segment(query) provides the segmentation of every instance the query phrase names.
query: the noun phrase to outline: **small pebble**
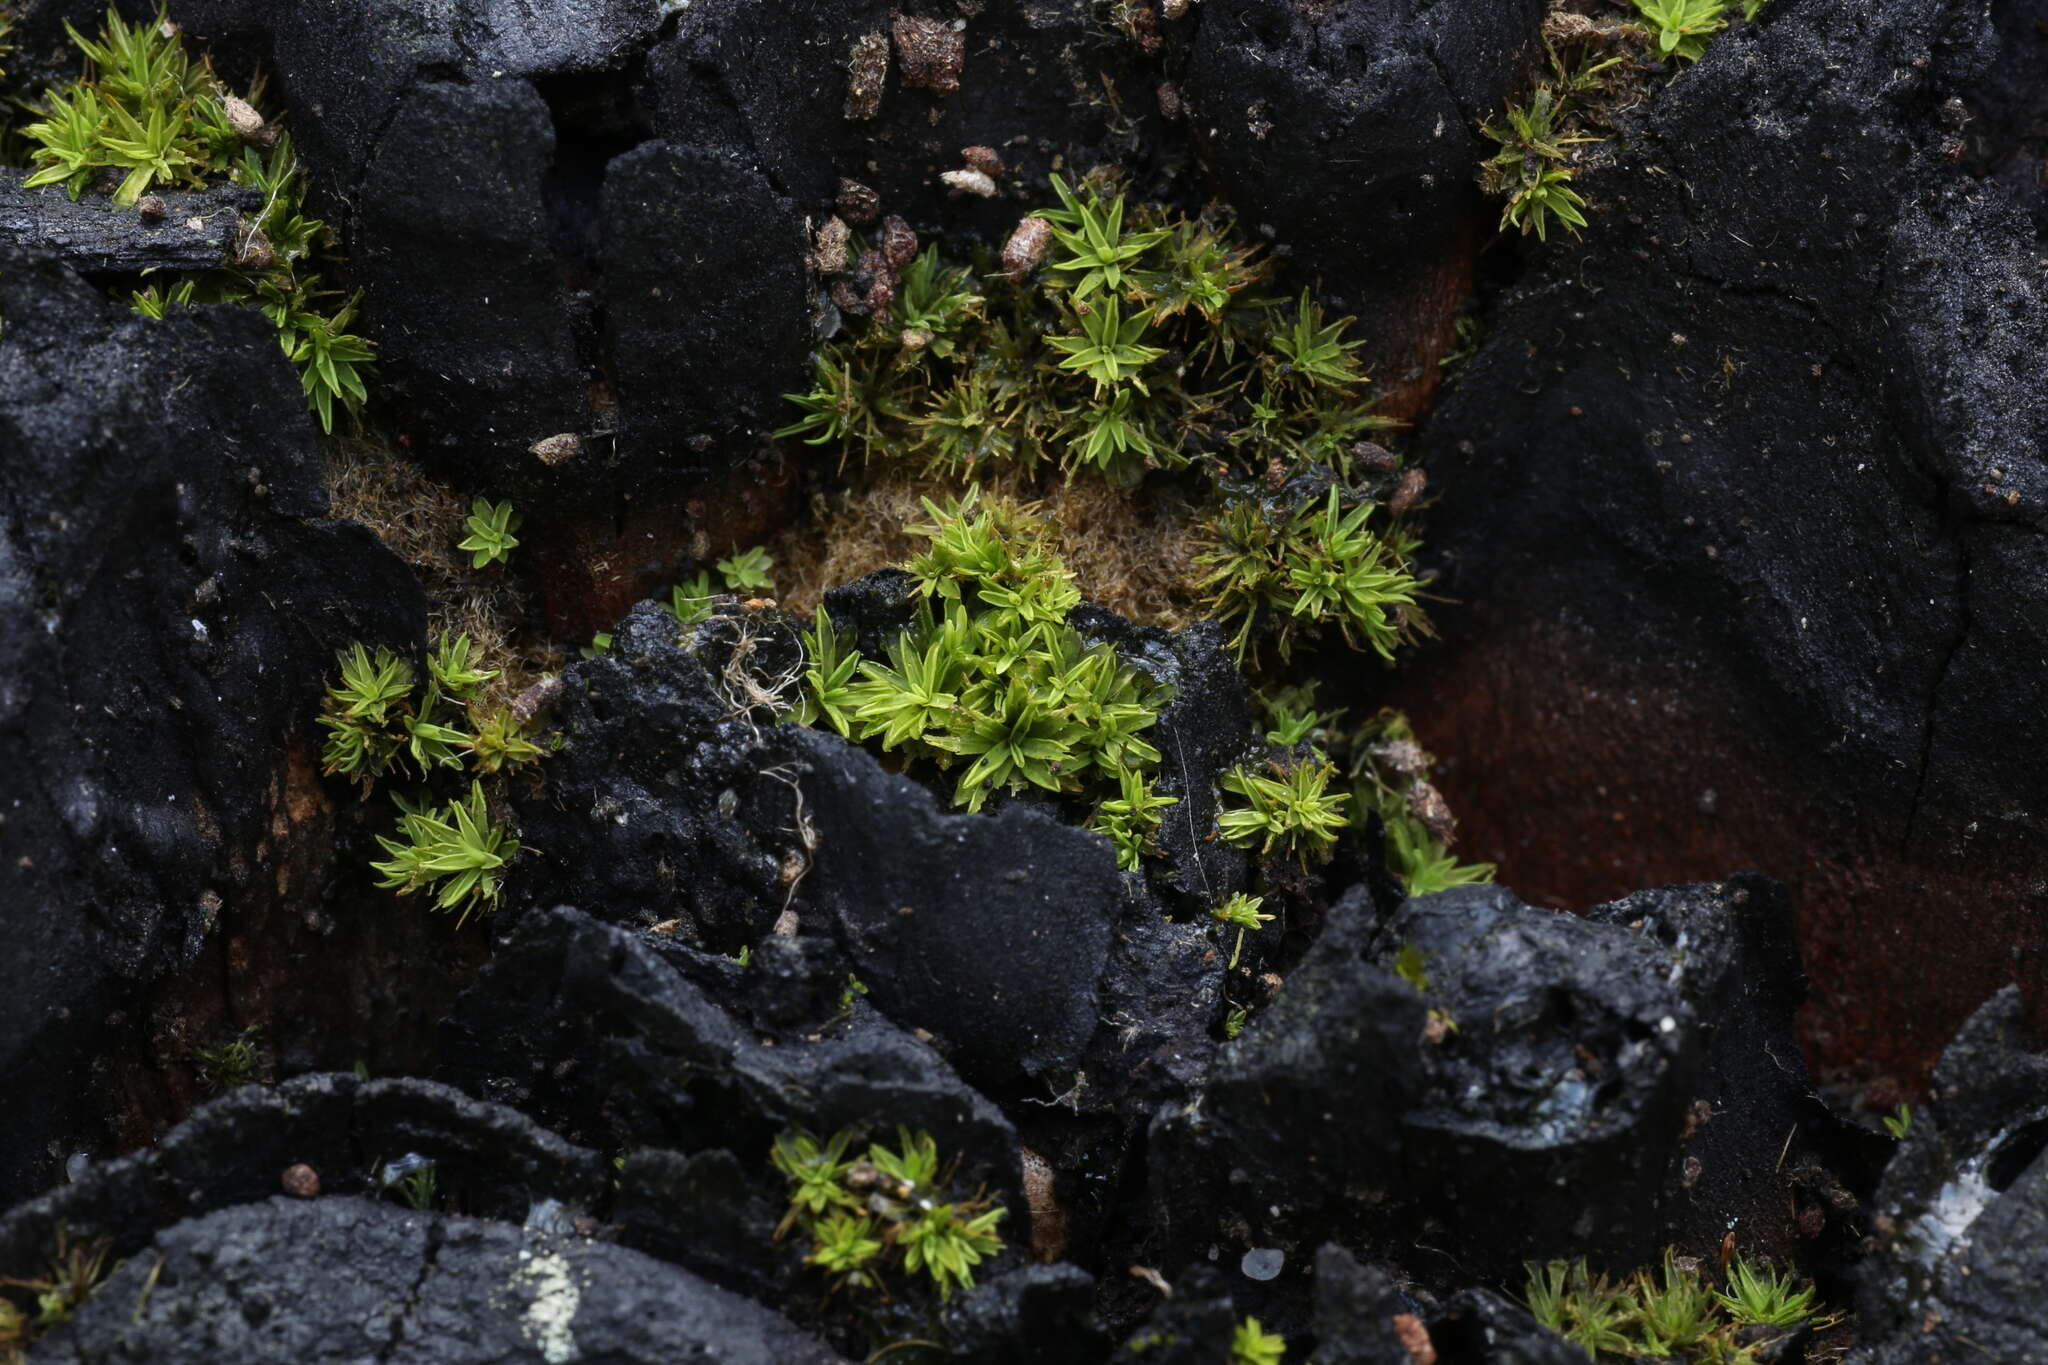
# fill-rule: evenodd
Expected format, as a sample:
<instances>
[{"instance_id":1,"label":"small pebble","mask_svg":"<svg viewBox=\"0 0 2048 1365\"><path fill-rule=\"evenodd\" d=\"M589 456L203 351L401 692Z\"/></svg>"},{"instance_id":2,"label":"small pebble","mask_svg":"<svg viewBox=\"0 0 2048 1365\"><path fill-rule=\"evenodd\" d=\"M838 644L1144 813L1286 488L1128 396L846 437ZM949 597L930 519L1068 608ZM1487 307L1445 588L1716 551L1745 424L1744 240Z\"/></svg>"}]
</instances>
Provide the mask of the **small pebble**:
<instances>
[{"instance_id":1,"label":"small pebble","mask_svg":"<svg viewBox=\"0 0 2048 1365\"><path fill-rule=\"evenodd\" d=\"M317 1172L309 1164L297 1163L287 1168L282 1174L281 1185L286 1194L296 1198L309 1199L317 1197L322 1190Z\"/></svg>"},{"instance_id":2,"label":"small pebble","mask_svg":"<svg viewBox=\"0 0 2048 1365\"><path fill-rule=\"evenodd\" d=\"M1243 1274L1254 1281L1269 1281L1278 1277L1284 1267L1285 1252L1277 1248L1255 1248L1244 1253L1240 1267Z\"/></svg>"}]
</instances>

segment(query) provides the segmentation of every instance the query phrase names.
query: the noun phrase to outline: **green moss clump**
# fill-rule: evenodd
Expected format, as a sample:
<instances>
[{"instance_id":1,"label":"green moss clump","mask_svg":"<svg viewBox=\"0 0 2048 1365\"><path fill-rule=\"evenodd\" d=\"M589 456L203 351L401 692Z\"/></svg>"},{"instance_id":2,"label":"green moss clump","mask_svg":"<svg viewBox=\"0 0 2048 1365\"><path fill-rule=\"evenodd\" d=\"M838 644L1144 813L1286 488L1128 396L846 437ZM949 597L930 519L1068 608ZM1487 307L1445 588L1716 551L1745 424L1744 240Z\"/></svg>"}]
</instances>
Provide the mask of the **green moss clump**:
<instances>
[{"instance_id":1,"label":"green moss clump","mask_svg":"<svg viewBox=\"0 0 2048 1365\"><path fill-rule=\"evenodd\" d=\"M258 191L263 205L237 241L233 261L221 269L180 278L136 292L133 308L141 316L161 320L174 305L225 302L257 307L278 327L280 346L299 372L307 404L330 434L336 405L353 415L367 398L366 374L375 356L371 343L350 331L359 299L334 304L310 263L328 234L324 223L303 213L303 176L288 136L267 125L256 110L260 86L245 99L227 95L205 59L191 59L162 7L151 23L130 25L112 8L97 39L69 31L86 64L80 79L65 88L46 90L22 134L31 147L26 188L61 186L74 200L103 173L121 175L112 197L116 206L133 206L155 187L201 188L224 179Z\"/></svg>"},{"instance_id":2,"label":"green moss clump","mask_svg":"<svg viewBox=\"0 0 2048 1365\"><path fill-rule=\"evenodd\" d=\"M947 506L926 502L930 522L915 529L930 545L908 563L916 604L911 623L888 648L886 659L863 659L821 607L807 640L806 720L828 724L847 737L897 750L956 773L954 803L976 811L996 792L1031 790L1070 796L1103 790L1094 825L1117 843L1120 862L1132 868L1149 845L1166 799L1150 788L1161 754L1142 734L1153 726L1167 695L1105 645L1087 645L1066 620L1081 598L1069 572L1047 545L1043 528L1024 508L970 496Z\"/></svg>"}]
</instances>

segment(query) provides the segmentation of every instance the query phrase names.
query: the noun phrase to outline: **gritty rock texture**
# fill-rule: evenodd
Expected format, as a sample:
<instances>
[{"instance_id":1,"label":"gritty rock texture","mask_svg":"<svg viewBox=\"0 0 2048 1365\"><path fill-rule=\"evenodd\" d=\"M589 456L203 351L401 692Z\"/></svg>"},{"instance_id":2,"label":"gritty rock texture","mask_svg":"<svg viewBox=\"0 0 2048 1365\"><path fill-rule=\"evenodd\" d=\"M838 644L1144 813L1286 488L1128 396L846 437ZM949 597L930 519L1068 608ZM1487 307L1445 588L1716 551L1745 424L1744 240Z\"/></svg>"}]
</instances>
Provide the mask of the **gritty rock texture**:
<instances>
[{"instance_id":1,"label":"gritty rock texture","mask_svg":"<svg viewBox=\"0 0 2048 1365\"><path fill-rule=\"evenodd\" d=\"M560 1238L469 1218L422 1213L345 1196L305 1203L278 1198L181 1222L117 1271L90 1304L38 1346L38 1360L81 1361L115 1358L169 1362L349 1362L371 1357L392 1362L562 1362L586 1357L586 1341L610 1361L656 1363L707 1352L735 1362L837 1362L838 1356L767 1310L640 1253L578 1238Z\"/></svg>"},{"instance_id":2,"label":"gritty rock texture","mask_svg":"<svg viewBox=\"0 0 2048 1365\"><path fill-rule=\"evenodd\" d=\"M644 603L616 629L609 652L569 668L553 722L565 737L543 793L520 801L520 821L536 851L525 871L523 895L534 904L570 902L597 916L646 925L678 920L690 940L732 954L767 933L788 899L782 868L805 869L810 855L797 828L799 759L805 752L793 727L764 724L737 709L716 649L745 629L735 617L715 617L690 638L707 642L702 655L690 648L674 616Z\"/></svg>"},{"instance_id":3,"label":"gritty rock texture","mask_svg":"<svg viewBox=\"0 0 2048 1365\"><path fill-rule=\"evenodd\" d=\"M1869 1365L1919 1365L1975 1353L2002 1360L2025 1360L2048 1354L2048 1319L2039 1297L2048 1232L2048 1056L2026 1049L2018 990L2008 986L1977 1011L1959 1032L1936 1069L1929 1102L1915 1117L1876 1195L1884 1246L1865 1267L1857 1306L1873 1343L1854 1358Z\"/></svg>"},{"instance_id":4,"label":"gritty rock texture","mask_svg":"<svg viewBox=\"0 0 2048 1365\"><path fill-rule=\"evenodd\" d=\"M1930 1057L2016 943L2038 944L2039 928L2012 899L2043 851L2036 815L2048 798L2039 769L2020 759L2043 741L2039 643L2048 633L2038 592L2048 406L2031 374L2048 335L2034 227L1944 158L1944 103L1999 68L1982 6L1922 0L1880 7L1810 0L1732 29L1624 120L1579 179L1597 207L1583 238L1533 254L1484 318L1487 339L1421 433L1433 483L1475 490L1442 502L1431 522L1445 590L1461 599L1446 650L1412 682L1428 745L1450 757L1519 761L1549 774L1533 820L1527 788L1509 800L1452 790L1476 853L1505 856L1507 873L1536 898L1582 905L1635 886L1753 865L1794 880L1816 992L1808 1039L1826 1061L1913 1072ZM1939 970L1874 951L1873 923L1930 933L1946 902L1914 889L1950 877L1989 907L1979 943ZM1596 825L1662 851L1614 859L1592 857L1585 833ZM1872 992L1912 1005L1852 1020Z\"/></svg>"},{"instance_id":5,"label":"gritty rock texture","mask_svg":"<svg viewBox=\"0 0 2048 1365\"><path fill-rule=\"evenodd\" d=\"M0 246L52 251L82 275L138 275L147 270L205 270L220 267L233 250L243 213L260 206L250 192L236 187L216 187L196 192L159 191L163 213L149 218L137 208L115 208L110 201L89 194L74 202L66 194L21 188L26 172L0 169Z\"/></svg>"},{"instance_id":6,"label":"gritty rock texture","mask_svg":"<svg viewBox=\"0 0 2048 1365\"><path fill-rule=\"evenodd\" d=\"M0 1190L17 1197L40 1185L53 1164L46 1140L104 1110L83 1082L106 1020L152 980L194 961L222 921L259 913L318 883L328 809L311 770L311 719L335 650L354 638L412 646L424 629L420 592L400 564L359 527L329 521L310 424L269 322L251 310L198 307L155 324L102 297L55 258L0 247L0 634L0 769L12 775L0 818L0 951L16 954L0 1022L0 1075L15 1104L0 1144Z\"/></svg>"},{"instance_id":7,"label":"gritty rock texture","mask_svg":"<svg viewBox=\"0 0 2048 1365\"><path fill-rule=\"evenodd\" d=\"M1369 318L1374 374L1393 391L1396 412L1417 411L1437 380L1435 359L1447 347L1457 302L1469 290L1472 248L1496 211L1480 201L1474 182L1479 161L1493 150L1475 126L1492 117L1531 58L1541 60L1535 36L1546 6L1539 0L1482 0L1457 5L1414 0L1382 5L1303 5L1291 0L1205 0L1180 96L1206 163L1227 196L1262 234L1286 242L1291 265L1327 289L1334 314Z\"/></svg>"}]
</instances>

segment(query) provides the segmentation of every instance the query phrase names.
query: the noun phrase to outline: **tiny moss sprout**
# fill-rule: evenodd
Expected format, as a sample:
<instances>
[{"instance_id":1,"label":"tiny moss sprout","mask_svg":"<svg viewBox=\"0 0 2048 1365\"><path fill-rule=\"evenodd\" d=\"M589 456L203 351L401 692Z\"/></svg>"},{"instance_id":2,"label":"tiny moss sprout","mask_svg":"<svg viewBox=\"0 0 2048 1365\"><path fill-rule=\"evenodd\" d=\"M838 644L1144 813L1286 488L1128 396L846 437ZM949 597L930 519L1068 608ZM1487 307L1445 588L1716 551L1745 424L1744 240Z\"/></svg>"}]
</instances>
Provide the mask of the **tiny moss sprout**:
<instances>
[{"instance_id":1,"label":"tiny moss sprout","mask_svg":"<svg viewBox=\"0 0 2048 1365\"><path fill-rule=\"evenodd\" d=\"M1413 942L1403 944L1395 956L1394 973L1420 993L1426 994L1430 988L1426 957Z\"/></svg>"},{"instance_id":2,"label":"tiny moss sprout","mask_svg":"<svg viewBox=\"0 0 2048 1365\"><path fill-rule=\"evenodd\" d=\"M1353 745L1352 771L1359 818L1376 813L1384 827L1384 852L1389 870L1401 881L1410 896L1429 895L1458 886L1492 881L1495 870L1492 864L1461 862L1451 853L1446 835L1453 831L1447 810L1427 778L1432 760L1417 744L1409 720L1399 711L1385 710L1362 728Z\"/></svg>"},{"instance_id":3,"label":"tiny moss sprout","mask_svg":"<svg viewBox=\"0 0 2048 1365\"><path fill-rule=\"evenodd\" d=\"M1227 792L1243 798L1243 805L1226 805L1218 816L1219 829L1228 843L1258 846L1262 857L1278 852L1304 861L1327 859L1335 849L1337 836L1349 821L1343 809L1351 800L1350 794L1328 790L1336 771L1334 765L1320 756L1287 762L1273 761L1260 765L1239 764L1224 774L1219 785Z\"/></svg>"},{"instance_id":4,"label":"tiny moss sprout","mask_svg":"<svg viewBox=\"0 0 2048 1365\"><path fill-rule=\"evenodd\" d=\"M68 1320L72 1312L88 1300L112 1268L107 1264L112 1245L107 1238L84 1240L73 1237L61 1222L55 1231L53 1248L42 1275L31 1277L0 1277L0 1287L24 1290L36 1301L33 1313L25 1312L8 1297L0 1296L0 1362L18 1362L37 1337Z\"/></svg>"},{"instance_id":5,"label":"tiny moss sprout","mask_svg":"<svg viewBox=\"0 0 2048 1365\"><path fill-rule=\"evenodd\" d=\"M754 546L717 562L715 566L723 587L717 585L709 571L700 571L692 578L674 586L666 609L684 626L694 626L709 618L720 591L747 595L771 593L776 589L772 574L774 560L762 546Z\"/></svg>"},{"instance_id":6,"label":"tiny moss sprout","mask_svg":"<svg viewBox=\"0 0 2048 1365\"><path fill-rule=\"evenodd\" d=\"M1306 628L1333 624L1353 647L1368 647L1389 661L1397 644L1428 628L1416 598L1420 587L1408 563L1413 544L1404 536L1383 537L1366 525L1375 505L1364 500L1346 508L1338 488L1332 486L1324 497L1289 506L1246 496L1230 497L1200 526L1196 562L1204 568L1203 584L1218 619L1237 626L1232 644L1242 659L1261 635L1271 636L1285 660Z\"/></svg>"},{"instance_id":7,"label":"tiny moss sprout","mask_svg":"<svg viewBox=\"0 0 2048 1365\"><path fill-rule=\"evenodd\" d=\"M1703 55L1710 38L1726 27L1725 0L1633 0L1637 11L1652 26L1659 56L1695 62ZM1753 18L1762 0L1744 0L1745 18Z\"/></svg>"},{"instance_id":8,"label":"tiny moss sprout","mask_svg":"<svg viewBox=\"0 0 2048 1365\"><path fill-rule=\"evenodd\" d=\"M210 1094L220 1095L255 1081L263 1063L260 1026L252 1025L211 1047L197 1049L193 1054L202 1084Z\"/></svg>"},{"instance_id":9,"label":"tiny moss sprout","mask_svg":"<svg viewBox=\"0 0 2048 1365\"><path fill-rule=\"evenodd\" d=\"M509 501L495 504L486 499L477 498L466 520L467 535L456 548L472 553L472 568L481 569L491 564L509 562L510 552L521 543L513 534L523 519Z\"/></svg>"},{"instance_id":10,"label":"tiny moss sprout","mask_svg":"<svg viewBox=\"0 0 2048 1365\"><path fill-rule=\"evenodd\" d=\"M493 819L480 783L473 781L468 797L441 807L410 804L400 797L393 797L400 809L399 838L377 837L388 858L371 866L381 876L378 885L404 896L430 889L434 908L444 911L459 910L458 926L473 913L487 914L494 909L502 870L518 851L519 844Z\"/></svg>"},{"instance_id":11,"label":"tiny moss sprout","mask_svg":"<svg viewBox=\"0 0 2048 1365\"><path fill-rule=\"evenodd\" d=\"M1883 1125L1888 1134L1896 1140L1903 1140L1911 1130L1913 1119L1913 1113L1909 1104L1901 1103L1894 1114L1882 1117Z\"/></svg>"},{"instance_id":12,"label":"tiny moss sprout","mask_svg":"<svg viewBox=\"0 0 2048 1365\"><path fill-rule=\"evenodd\" d=\"M1283 1336L1265 1331L1256 1317L1246 1317L1237 1323L1232 1336L1230 1365L1282 1365L1285 1356L1286 1342Z\"/></svg>"},{"instance_id":13,"label":"tiny moss sprout","mask_svg":"<svg viewBox=\"0 0 2048 1365\"><path fill-rule=\"evenodd\" d=\"M1225 1037L1234 1040L1240 1036L1250 1013L1249 1008L1244 1006L1232 1006L1227 1010L1223 1025Z\"/></svg>"},{"instance_id":14,"label":"tiny moss sprout","mask_svg":"<svg viewBox=\"0 0 2048 1365\"><path fill-rule=\"evenodd\" d=\"M1239 961L1247 931L1255 931L1275 918L1271 913L1261 913L1263 898L1238 892L1211 909L1212 918L1222 925L1237 927L1235 944L1227 966L1234 969Z\"/></svg>"},{"instance_id":15,"label":"tiny moss sprout","mask_svg":"<svg viewBox=\"0 0 2048 1365\"><path fill-rule=\"evenodd\" d=\"M1008 1211L979 1193L963 1198L950 1191L951 1173L942 1173L936 1143L928 1133L913 1134L899 1126L897 1145L871 1144L863 1157L850 1156L855 1133L843 1130L824 1142L800 1130L778 1136L771 1151L771 1162L789 1183L789 1206L775 1232L778 1240L799 1229L812 1243L804 1262L833 1277L833 1288L880 1289L882 1273L899 1265L906 1274L928 1278L942 1298L973 1285L975 1267L1003 1249L998 1227Z\"/></svg>"}]
</instances>

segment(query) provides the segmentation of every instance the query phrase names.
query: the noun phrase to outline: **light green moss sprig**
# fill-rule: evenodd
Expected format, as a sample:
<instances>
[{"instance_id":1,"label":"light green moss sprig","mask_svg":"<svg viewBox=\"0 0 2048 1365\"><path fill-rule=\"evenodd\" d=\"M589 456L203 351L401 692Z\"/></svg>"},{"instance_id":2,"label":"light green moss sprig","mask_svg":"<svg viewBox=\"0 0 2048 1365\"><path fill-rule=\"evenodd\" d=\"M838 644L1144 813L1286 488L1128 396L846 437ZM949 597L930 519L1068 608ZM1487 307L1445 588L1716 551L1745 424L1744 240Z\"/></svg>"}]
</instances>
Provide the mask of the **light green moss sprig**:
<instances>
[{"instance_id":1,"label":"light green moss sprig","mask_svg":"<svg viewBox=\"0 0 2048 1365\"><path fill-rule=\"evenodd\" d=\"M912 622L879 658L863 658L822 612L807 637L806 702L800 714L889 752L899 750L956 774L954 803L976 811L996 792L1032 790L1072 796L1113 782L1117 794L1102 801L1097 817L1128 866L1146 848L1165 799L1150 790L1149 777L1161 755L1142 733L1154 725L1165 696L1106 645L1087 646L1065 618L1081 600L1070 573L1047 546L1044 529L1025 509L971 495L946 506L926 500L929 522L914 528L930 545L909 562L917 603Z\"/></svg>"},{"instance_id":2,"label":"light green moss sprig","mask_svg":"<svg viewBox=\"0 0 2048 1365\"><path fill-rule=\"evenodd\" d=\"M824 1142L800 1130L778 1136L771 1152L771 1163L790 1183L789 1206L775 1233L777 1240L798 1229L813 1243L805 1263L832 1275L834 1288L880 1289L883 1272L896 1268L929 1279L942 1298L974 1284L975 1267L1003 1250L998 1228L1008 1211L979 1191L966 1198L950 1192L951 1174L942 1174L936 1142L929 1134L899 1127L897 1145L870 1144L864 1159L849 1156L855 1133L843 1130Z\"/></svg>"},{"instance_id":3,"label":"light green moss sprig","mask_svg":"<svg viewBox=\"0 0 2048 1365\"><path fill-rule=\"evenodd\" d=\"M1236 627L1232 643L1241 660L1269 638L1285 660L1307 632L1334 625L1352 647L1367 647L1390 661L1397 645L1429 630L1417 598L1420 587L1410 564L1414 541L1400 530L1381 535L1367 524L1376 505L1362 500L1347 507L1339 489L1333 485L1322 499L1308 499L1295 506L1240 495L1229 498L1199 526L1196 562L1204 569L1203 584L1217 618Z\"/></svg>"}]
</instances>

